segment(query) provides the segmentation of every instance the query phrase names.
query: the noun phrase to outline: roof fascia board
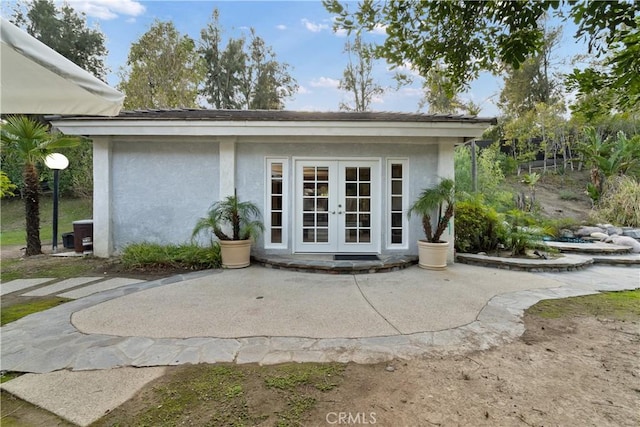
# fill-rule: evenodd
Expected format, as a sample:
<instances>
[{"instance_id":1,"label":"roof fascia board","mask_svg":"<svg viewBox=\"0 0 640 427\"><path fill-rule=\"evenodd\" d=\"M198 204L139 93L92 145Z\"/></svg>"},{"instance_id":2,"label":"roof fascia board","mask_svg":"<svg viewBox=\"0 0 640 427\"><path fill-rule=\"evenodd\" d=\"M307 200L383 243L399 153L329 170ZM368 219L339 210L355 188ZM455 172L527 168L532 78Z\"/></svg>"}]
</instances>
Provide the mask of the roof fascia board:
<instances>
[{"instance_id":1,"label":"roof fascia board","mask_svg":"<svg viewBox=\"0 0 640 427\"><path fill-rule=\"evenodd\" d=\"M477 137L490 125L486 123L444 122L385 122L303 121L298 122L284 121L220 121L158 120L68 120L60 119L52 121L53 126L68 134L91 135L140 135L193 136L309 136L335 137L339 136L352 137Z\"/></svg>"}]
</instances>

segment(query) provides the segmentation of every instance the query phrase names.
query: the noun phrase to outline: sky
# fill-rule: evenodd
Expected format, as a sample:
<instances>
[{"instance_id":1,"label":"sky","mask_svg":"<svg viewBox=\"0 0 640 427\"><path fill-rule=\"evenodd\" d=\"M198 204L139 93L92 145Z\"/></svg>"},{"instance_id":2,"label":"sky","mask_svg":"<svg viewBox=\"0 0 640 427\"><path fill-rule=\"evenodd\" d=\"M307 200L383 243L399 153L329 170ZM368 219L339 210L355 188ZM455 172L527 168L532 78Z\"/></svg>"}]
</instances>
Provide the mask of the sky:
<instances>
[{"instance_id":1,"label":"sky","mask_svg":"<svg viewBox=\"0 0 640 427\"><path fill-rule=\"evenodd\" d=\"M108 52L106 64L109 70L106 81L115 88L120 79L118 71L125 67L130 46L140 38L156 20L173 21L178 31L198 41L201 29L210 21L214 7L219 10L224 39L246 35L251 27L272 48L278 61L290 64L289 71L299 85L298 93L285 101L285 109L307 111L338 111L340 102L349 100L347 93L338 89L338 84L347 62L344 46L348 36L343 32L333 32L331 15L326 11L319 0L259 1L211 1L207 0L193 1L164 0L148 1L126 0L67 0L75 10L86 13L89 26L98 28L104 33ZM371 109L377 111L417 112L422 95L420 80L398 91L394 90L393 71L382 59L374 64L374 76L377 82L390 89L372 102ZM484 72L460 98L481 105L481 116L497 116L501 113L496 105L502 83L500 78ZM556 54L558 62L567 62L570 57L584 50L584 45L574 42L575 27L564 28L562 41ZM382 44L385 38L384 30L366 34L365 41ZM11 8L3 1L2 16L7 17L11 14Z\"/></svg>"}]
</instances>

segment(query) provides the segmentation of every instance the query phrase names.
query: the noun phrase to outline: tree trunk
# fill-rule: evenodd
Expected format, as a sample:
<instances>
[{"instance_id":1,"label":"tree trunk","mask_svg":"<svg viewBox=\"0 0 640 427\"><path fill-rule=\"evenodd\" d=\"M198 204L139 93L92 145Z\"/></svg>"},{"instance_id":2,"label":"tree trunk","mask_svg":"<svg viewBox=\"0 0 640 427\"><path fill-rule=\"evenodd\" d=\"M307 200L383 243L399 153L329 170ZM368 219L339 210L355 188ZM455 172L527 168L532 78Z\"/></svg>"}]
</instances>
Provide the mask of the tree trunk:
<instances>
[{"instance_id":1,"label":"tree trunk","mask_svg":"<svg viewBox=\"0 0 640 427\"><path fill-rule=\"evenodd\" d=\"M27 244L25 255L29 256L42 254L40 237L39 196L40 188L38 174L36 167L33 163L26 163L24 171L24 191Z\"/></svg>"}]
</instances>

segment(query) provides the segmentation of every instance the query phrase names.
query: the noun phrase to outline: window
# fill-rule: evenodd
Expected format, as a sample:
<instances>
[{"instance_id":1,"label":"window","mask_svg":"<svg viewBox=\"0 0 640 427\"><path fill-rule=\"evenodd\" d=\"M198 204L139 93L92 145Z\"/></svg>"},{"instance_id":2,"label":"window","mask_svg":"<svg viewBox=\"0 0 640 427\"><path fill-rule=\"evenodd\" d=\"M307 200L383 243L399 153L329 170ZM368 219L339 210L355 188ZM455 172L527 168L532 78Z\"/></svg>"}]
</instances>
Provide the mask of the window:
<instances>
[{"instance_id":1,"label":"window","mask_svg":"<svg viewBox=\"0 0 640 427\"><path fill-rule=\"evenodd\" d=\"M388 238L387 240L389 248L407 248L407 231L408 227L406 214L407 210L407 190L406 192L408 172L407 174L408 163L408 159L389 159L387 162L388 202Z\"/></svg>"},{"instance_id":2,"label":"window","mask_svg":"<svg viewBox=\"0 0 640 427\"><path fill-rule=\"evenodd\" d=\"M288 199L287 195L288 181L288 163L286 159L267 159L266 200L265 206L267 211L265 217L265 248L286 248L288 239L287 230L287 213Z\"/></svg>"}]
</instances>

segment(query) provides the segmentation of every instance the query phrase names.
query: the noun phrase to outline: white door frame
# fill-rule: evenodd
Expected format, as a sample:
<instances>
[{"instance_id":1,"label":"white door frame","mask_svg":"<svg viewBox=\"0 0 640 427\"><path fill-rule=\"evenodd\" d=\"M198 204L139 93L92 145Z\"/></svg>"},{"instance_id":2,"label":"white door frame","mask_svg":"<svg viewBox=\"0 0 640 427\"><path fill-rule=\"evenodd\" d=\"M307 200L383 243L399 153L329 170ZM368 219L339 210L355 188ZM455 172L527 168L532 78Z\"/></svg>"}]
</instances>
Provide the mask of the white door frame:
<instances>
[{"instance_id":1,"label":"white door frame","mask_svg":"<svg viewBox=\"0 0 640 427\"><path fill-rule=\"evenodd\" d=\"M381 243L381 210L382 194L380 158L294 158L293 176L294 182L293 188L294 192L293 239L293 250L297 253L380 253ZM345 172L347 167L370 167L370 188L369 192L370 216L370 241L366 243L350 243L346 241L346 224L347 226ZM328 172L327 191L326 197L317 195L316 200L309 196L311 189L307 188L307 197L304 197L305 191L305 184L303 180L303 168L313 166L323 168L322 173ZM305 242L304 234L312 231L304 227L305 218L309 222L310 218L315 218L316 224L317 242ZM307 216L304 215L304 202L315 206L316 212L307 212ZM316 192L325 185L325 181L315 182ZM352 224L354 219L358 214L351 214L349 218ZM306 187L314 187L313 183L307 182Z\"/></svg>"}]
</instances>

